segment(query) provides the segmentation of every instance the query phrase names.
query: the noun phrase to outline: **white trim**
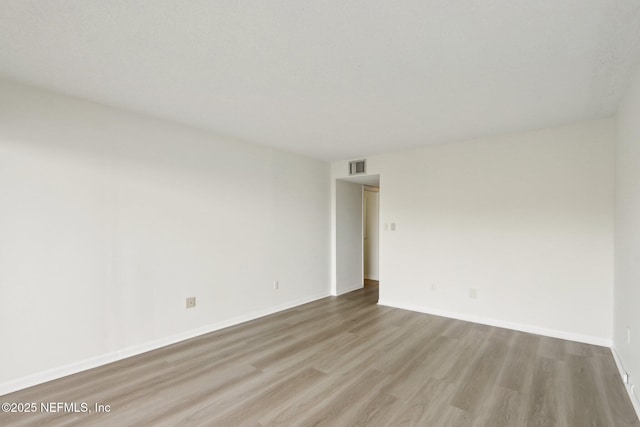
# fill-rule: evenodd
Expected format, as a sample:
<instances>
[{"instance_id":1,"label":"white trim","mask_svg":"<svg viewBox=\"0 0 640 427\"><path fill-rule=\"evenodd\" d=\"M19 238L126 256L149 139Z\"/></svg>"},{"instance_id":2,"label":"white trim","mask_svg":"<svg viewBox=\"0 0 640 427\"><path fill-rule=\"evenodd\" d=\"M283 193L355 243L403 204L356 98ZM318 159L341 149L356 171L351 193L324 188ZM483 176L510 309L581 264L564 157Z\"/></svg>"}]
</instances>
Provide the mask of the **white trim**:
<instances>
[{"instance_id":1,"label":"white trim","mask_svg":"<svg viewBox=\"0 0 640 427\"><path fill-rule=\"evenodd\" d=\"M249 321L291 308L295 307L330 296L329 292L324 292L276 306L255 311L226 320L144 343L131 346L122 349L32 374L0 383L0 396L26 388L110 363L173 344L208 333Z\"/></svg>"},{"instance_id":2,"label":"white trim","mask_svg":"<svg viewBox=\"0 0 640 427\"><path fill-rule=\"evenodd\" d=\"M379 277L376 275L377 276L371 275L365 275L364 278L370 280L379 281Z\"/></svg>"},{"instance_id":3,"label":"white trim","mask_svg":"<svg viewBox=\"0 0 640 427\"><path fill-rule=\"evenodd\" d=\"M339 290L334 296L339 296L347 293L352 292L356 290L361 289L364 287L364 283L362 283L351 287Z\"/></svg>"},{"instance_id":4,"label":"white trim","mask_svg":"<svg viewBox=\"0 0 640 427\"><path fill-rule=\"evenodd\" d=\"M601 346L612 347L612 341L609 339L557 330L538 327L536 326L517 323L483 317L420 306L409 305L387 300L380 299L378 304L381 305L413 311L477 323L531 333L546 336Z\"/></svg>"},{"instance_id":5,"label":"white trim","mask_svg":"<svg viewBox=\"0 0 640 427\"><path fill-rule=\"evenodd\" d=\"M634 383L625 384L623 379L623 383L633 406L637 416L640 421L640 396L636 395ZM611 351L616 364L619 371L620 376L622 380L627 372L623 365L615 346L611 346Z\"/></svg>"}]
</instances>

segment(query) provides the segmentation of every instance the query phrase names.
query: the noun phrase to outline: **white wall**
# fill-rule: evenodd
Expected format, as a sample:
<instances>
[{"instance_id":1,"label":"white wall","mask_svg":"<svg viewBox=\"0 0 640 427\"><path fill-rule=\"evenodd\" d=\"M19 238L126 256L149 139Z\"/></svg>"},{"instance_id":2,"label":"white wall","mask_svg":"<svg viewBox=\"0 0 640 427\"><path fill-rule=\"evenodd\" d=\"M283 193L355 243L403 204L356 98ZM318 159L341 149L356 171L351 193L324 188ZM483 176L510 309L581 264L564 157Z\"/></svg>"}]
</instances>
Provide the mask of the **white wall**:
<instances>
[{"instance_id":1,"label":"white wall","mask_svg":"<svg viewBox=\"0 0 640 427\"><path fill-rule=\"evenodd\" d=\"M364 231L365 229L364 250L364 276L366 279L379 280L379 253L378 249L379 245L379 192L365 189L364 194L365 220Z\"/></svg>"},{"instance_id":2,"label":"white wall","mask_svg":"<svg viewBox=\"0 0 640 427\"><path fill-rule=\"evenodd\" d=\"M217 136L159 120L7 82L0 82L0 343L0 394L224 326L330 294L329 258L330 234L329 164ZM197 308L185 310L185 297L197 296ZM272 281L279 280L281 289L274 291Z\"/></svg>"},{"instance_id":3,"label":"white wall","mask_svg":"<svg viewBox=\"0 0 640 427\"><path fill-rule=\"evenodd\" d=\"M336 212L335 219L337 232L336 237L336 286L334 294L339 295L363 287L363 189L361 184L339 180L336 184Z\"/></svg>"},{"instance_id":4,"label":"white wall","mask_svg":"<svg viewBox=\"0 0 640 427\"><path fill-rule=\"evenodd\" d=\"M397 223L397 231L382 231L380 251L380 303L587 342L609 345L612 338L614 124L611 119L452 144L432 146L417 150L370 157L367 166L369 174L380 174L384 195L380 203L381 223ZM333 179L339 178L347 173L346 162L335 162L332 166ZM477 289L477 299L470 298L470 288Z\"/></svg>"},{"instance_id":5,"label":"white wall","mask_svg":"<svg viewBox=\"0 0 640 427\"><path fill-rule=\"evenodd\" d=\"M635 72L634 80L618 113L617 122L616 167L615 268L614 303L614 348L624 370L630 374L630 379L635 389L633 402L640 417L640 333L640 155L640 67ZM627 328L631 329L631 343L627 342Z\"/></svg>"}]
</instances>

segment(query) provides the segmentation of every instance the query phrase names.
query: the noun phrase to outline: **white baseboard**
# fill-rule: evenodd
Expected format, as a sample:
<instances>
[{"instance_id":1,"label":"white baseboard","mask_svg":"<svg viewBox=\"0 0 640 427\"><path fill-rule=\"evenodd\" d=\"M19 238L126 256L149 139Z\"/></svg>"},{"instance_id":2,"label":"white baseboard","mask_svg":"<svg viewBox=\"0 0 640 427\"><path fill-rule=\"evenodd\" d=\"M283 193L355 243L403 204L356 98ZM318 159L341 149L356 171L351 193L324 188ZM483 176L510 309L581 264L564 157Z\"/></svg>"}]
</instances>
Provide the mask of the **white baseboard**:
<instances>
[{"instance_id":1,"label":"white baseboard","mask_svg":"<svg viewBox=\"0 0 640 427\"><path fill-rule=\"evenodd\" d=\"M361 289L364 287L364 284L363 283L344 289L338 290L335 296L339 296L356 290Z\"/></svg>"},{"instance_id":2,"label":"white baseboard","mask_svg":"<svg viewBox=\"0 0 640 427\"><path fill-rule=\"evenodd\" d=\"M499 327L546 336L584 343L608 347L612 347L612 340L604 338L579 334L558 330L543 328L535 326L517 323L460 313L420 306L409 305L387 300L382 299L377 303L381 305L445 317L476 323Z\"/></svg>"},{"instance_id":3,"label":"white baseboard","mask_svg":"<svg viewBox=\"0 0 640 427\"><path fill-rule=\"evenodd\" d=\"M379 277L378 276L370 275L365 275L364 278L370 280L379 281Z\"/></svg>"},{"instance_id":4,"label":"white baseboard","mask_svg":"<svg viewBox=\"0 0 640 427\"><path fill-rule=\"evenodd\" d=\"M249 321L330 296L329 292L324 292L276 306L252 312L226 320L187 331L140 344L127 347L122 349L50 369L0 383L0 396L26 388L100 366L179 342L231 326Z\"/></svg>"},{"instance_id":5,"label":"white baseboard","mask_svg":"<svg viewBox=\"0 0 640 427\"><path fill-rule=\"evenodd\" d=\"M628 394L637 416L640 420L640 398L637 394L634 383L624 384L624 376L627 372L623 365L615 346L611 346L611 351L626 390Z\"/></svg>"}]
</instances>

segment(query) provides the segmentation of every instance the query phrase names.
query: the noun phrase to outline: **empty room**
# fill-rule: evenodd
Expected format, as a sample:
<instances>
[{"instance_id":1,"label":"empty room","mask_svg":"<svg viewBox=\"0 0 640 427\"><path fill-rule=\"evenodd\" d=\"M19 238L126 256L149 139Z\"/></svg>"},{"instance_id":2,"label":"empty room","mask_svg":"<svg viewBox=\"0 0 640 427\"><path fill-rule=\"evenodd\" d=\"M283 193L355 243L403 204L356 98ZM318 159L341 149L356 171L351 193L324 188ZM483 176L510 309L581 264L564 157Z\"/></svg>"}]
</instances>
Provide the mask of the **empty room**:
<instances>
[{"instance_id":1,"label":"empty room","mask_svg":"<svg viewBox=\"0 0 640 427\"><path fill-rule=\"evenodd\" d=\"M409 0L405 1L67 0L1 0L0 11L0 426L565 426L640 426L640 224L640 2L636 0Z\"/></svg>"}]
</instances>

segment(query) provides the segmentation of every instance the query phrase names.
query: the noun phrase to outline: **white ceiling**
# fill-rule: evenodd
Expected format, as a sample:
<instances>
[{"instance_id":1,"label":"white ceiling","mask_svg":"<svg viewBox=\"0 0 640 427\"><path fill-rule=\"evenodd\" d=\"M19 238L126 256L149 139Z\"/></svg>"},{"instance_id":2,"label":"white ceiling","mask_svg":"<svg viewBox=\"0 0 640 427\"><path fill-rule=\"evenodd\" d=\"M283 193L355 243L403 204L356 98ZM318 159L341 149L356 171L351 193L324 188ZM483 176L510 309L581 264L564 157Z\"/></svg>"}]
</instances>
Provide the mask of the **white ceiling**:
<instances>
[{"instance_id":1,"label":"white ceiling","mask_svg":"<svg viewBox=\"0 0 640 427\"><path fill-rule=\"evenodd\" d=\"M343 178L341 180L355 183L378 188L380 185L380 174L374 175L366 175L354 176Z\"/></svg>"},{"instance_id":2,"label":"white ceiling","mask_svg":"<svg viewBox=\"0 0 640 427\"><path fill-rule=\"evenodd\" d=\"M0 5L0 76L112 105L143 112L250 141L329 160L350 158L424 145L554 125L613 115L631 70L640 53L640 0L260 0L248 1L226 0L1 0Z\"/></svg>"}]
</instances>

